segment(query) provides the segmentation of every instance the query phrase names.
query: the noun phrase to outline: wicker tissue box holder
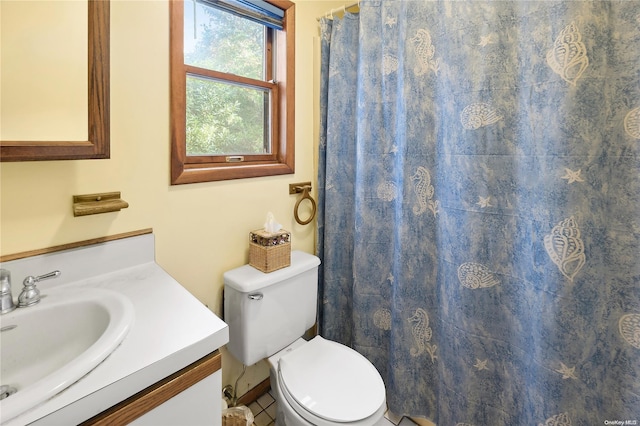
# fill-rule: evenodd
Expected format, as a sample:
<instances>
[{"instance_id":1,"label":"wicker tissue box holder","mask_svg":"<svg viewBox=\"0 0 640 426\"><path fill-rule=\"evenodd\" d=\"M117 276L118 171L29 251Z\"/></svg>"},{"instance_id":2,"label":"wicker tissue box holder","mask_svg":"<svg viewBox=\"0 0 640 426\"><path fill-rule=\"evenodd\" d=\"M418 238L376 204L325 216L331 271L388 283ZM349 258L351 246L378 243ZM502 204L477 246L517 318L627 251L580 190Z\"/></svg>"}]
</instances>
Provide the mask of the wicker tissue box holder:
<instances>
[{"instance_id":1,"label":"wicker tissue box holder","mask_svg":"<svg viewBox=\"0 0 640 426\"><path fill-rule=\"evenodd\" d=\"M263 230L250 231L249 264L259 270L266 273L272 272L279 269L290 266L291 256L291 235L289 231L281 230L275 233L269 233Z\"/></svg>"}]
</instances>

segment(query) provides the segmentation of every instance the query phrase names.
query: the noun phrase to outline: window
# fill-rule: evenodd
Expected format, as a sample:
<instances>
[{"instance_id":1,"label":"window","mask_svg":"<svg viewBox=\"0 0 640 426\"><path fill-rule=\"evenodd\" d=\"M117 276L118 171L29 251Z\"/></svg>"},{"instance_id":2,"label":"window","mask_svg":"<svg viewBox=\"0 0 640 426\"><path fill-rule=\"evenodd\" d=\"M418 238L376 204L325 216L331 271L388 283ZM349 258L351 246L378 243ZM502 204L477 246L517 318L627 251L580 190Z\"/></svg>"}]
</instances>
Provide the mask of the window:
<instances>
[{"instance_id":1,"label":"window","mask_svg":"<svg viewBox=\"0 0 640 426\"><path fill-rule=\"evenodd\" d=\"M181 184L294 173L294 4L286 0L175 0L170 2L171 122L171 184Z\"/></svg>"}]
</instances>

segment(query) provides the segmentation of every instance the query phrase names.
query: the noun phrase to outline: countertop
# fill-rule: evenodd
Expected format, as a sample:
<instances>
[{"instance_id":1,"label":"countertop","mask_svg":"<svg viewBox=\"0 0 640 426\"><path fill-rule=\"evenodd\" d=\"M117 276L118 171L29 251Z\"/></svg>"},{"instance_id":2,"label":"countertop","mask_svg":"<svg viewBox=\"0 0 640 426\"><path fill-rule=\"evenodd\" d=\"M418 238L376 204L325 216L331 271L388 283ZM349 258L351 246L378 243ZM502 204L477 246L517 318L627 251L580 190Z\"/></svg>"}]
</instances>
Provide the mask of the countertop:
<instances>
[{"instance_id":1,"label":"countertop","mask_svg":"<svg viewBox=\"0 0 640 426\"><path fill-rule=\"evenodd\" d=\"M91 417L194 362L226 344L229 338L227 325L185 289L154 261L154 244L153 233L67 251L7 262L0 266L11 271L13 280L13 292L20 291L22 276L42 274L58 268L63 273L59 279L41 282L38 286L43 295L57 288L69 288L74 286L104 288L121 293L133 302L135 314L134 324L121 344L106 359L87 375L49 400L15 418L1 424L9 426L29 424L52 426L76 424ZM40 303L46 303L45 297Z\"/></svg>"}]
</instances>

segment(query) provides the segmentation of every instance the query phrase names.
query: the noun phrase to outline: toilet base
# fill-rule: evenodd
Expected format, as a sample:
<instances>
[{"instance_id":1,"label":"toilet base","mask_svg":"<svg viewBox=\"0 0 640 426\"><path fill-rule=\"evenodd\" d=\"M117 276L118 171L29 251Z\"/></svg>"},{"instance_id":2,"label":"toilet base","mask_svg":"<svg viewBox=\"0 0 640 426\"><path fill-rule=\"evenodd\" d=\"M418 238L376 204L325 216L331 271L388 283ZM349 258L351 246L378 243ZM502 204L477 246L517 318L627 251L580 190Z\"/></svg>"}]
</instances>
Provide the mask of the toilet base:
<instances>
[{"instance_id":1,"label":"toilet base","mask_svg":"<svg viewBox=\"0 0 640 426\"><path fill-rule=\"evenodd\" d=\"M277 403L277 409L276 413L275 426L314 426L299 415L290 407L280 389L276 371L275 373L273 368L270 368L270 381L273 395Z\"/></svg>"}]
</instances>

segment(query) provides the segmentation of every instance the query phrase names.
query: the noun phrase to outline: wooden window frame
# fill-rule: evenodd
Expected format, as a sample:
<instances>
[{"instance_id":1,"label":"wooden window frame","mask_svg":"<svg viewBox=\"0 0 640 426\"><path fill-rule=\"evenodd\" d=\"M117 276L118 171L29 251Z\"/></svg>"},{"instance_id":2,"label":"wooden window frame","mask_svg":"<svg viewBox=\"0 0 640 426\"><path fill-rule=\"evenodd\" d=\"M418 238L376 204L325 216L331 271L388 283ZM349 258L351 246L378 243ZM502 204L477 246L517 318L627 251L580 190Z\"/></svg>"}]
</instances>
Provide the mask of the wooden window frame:
<instances>
[{"instance_id":1,"label":"wooden window frame","mask_svg":"<svg viewBox=\"0 0 640 426\"><path fill-rule=\"evenodd\" d=\"M247 161L233 162L225 161L223 156L186 156L186 78L196 70L198 76L223 77L229 82L229 75L223 75L214 71L207 71L184 64L184 2L180 0L170 0L170 54L171 96L171 185L289 174L294 173L295 136L294 132L295 116L294 66L295 60L295 4L287 0L266 0L284 11L284 28L280 31L275 31L274 44L276 48L276 69L277 81L273 83L265 82L265 87L272 87L274 100L272 104L272 151L270 155L249 155ZM240 83L244 82L243 77L233 76Z\"/></svg>"}]
</instances>

